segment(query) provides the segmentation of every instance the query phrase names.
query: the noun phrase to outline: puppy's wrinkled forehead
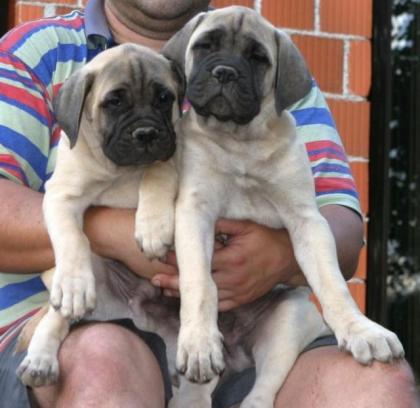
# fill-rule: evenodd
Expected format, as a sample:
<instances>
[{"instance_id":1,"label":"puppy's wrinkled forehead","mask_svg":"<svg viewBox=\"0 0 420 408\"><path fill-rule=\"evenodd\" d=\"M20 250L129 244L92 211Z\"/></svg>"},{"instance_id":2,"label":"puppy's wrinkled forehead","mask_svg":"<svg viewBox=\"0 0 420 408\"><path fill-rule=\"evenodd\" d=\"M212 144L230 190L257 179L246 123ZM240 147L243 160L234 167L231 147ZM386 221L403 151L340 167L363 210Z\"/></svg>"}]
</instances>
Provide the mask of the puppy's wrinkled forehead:
<instances>
[{"instance_id":1,"label":"puppy's wrinkled forehead","mask_svg":"<svg viewBox=\"0 0 420 408\"><path fill-rule=\"evenodd\" d=\"M113 49L105 55L101 54L95 58L93 68L97 72L93 89L96 97L99 98L106 93L117 84L121 85L125 85L134 92L145 92L152 85L158 83L164 85L171 91L175 91L176 86L172 77L170 63L162 56L150 51L146 48L137 46L133 44L127 44L123 46L115 48L115 53Z\"/></svg>"},{"instance_id":2,"label":"puppy's wrinkled forehead","mask_svg":"<svg viewBox=\"0 0 420 408\"><path fill-rule=\"evenodd\" d=\"M207 17L194 33L190 43L193 44L204 39L216 43L222 43L224 49L240 50L249 45L250 41L265 47L269 53L275 41L273 33L275 29L263 18L259 14L248 8L238 6L218 10L208 13ZM232 13L232 9L236 11Z\"/></svg>"}]
</instances>

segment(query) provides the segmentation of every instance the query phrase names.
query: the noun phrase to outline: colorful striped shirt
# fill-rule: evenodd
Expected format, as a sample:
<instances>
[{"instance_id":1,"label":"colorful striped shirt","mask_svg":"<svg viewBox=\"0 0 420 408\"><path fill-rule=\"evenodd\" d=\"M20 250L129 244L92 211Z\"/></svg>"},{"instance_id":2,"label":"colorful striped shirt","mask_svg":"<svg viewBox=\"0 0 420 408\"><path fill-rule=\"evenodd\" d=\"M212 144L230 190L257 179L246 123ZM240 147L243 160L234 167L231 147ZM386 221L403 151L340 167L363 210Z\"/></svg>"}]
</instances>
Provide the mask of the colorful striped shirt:
<instances>
[{"instance_id":1,"label":"colorful striped shirt","mask_svg":"<svg viewBox=\"0 0 420 408\"><path fill-rule=\"evenodd\" d=\"M45 184L54 169L59 132L51 102L64 80L104 49L114 44L103 13L102 0L90 0L85 10L77 10L67 15L42 19L24 24L12 30L0 40L0 176L43 193ZM349 207L360 213L358 197L347 159L333 120L324 98L315 83L309 95L290 108L297 122L299 136L305 141L315 180L318 205L337 204ZM49 298L38 274L12 274L0 273L0 350L19 327Z\"/></svg>"}]
</instances>

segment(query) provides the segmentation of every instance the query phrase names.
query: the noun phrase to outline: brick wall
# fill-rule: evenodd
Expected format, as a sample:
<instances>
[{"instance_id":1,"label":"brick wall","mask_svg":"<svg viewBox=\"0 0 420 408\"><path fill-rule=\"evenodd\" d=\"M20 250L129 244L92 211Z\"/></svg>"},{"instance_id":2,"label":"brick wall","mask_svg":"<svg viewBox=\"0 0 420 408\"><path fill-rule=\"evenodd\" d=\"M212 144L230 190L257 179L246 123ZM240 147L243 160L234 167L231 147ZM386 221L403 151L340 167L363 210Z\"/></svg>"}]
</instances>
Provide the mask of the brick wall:
<instances>
[{"instance_id":1,"label":"brick wall","mask_svg":"<svg viewBox=\"0 0 420 408\"><path fill-rule=\"evenodd\" d=\"M236 4L254 8L260 12L274 24L289 33L304 55L313 74L328 100L346 149L361 198L362 211L368 213L368 167L370 104L368 99L371 83L371 44L372 22L372 0L212 0L212 6L221 7ZM14 2L16 5L13 24L40 17L63 13L75 8L82 7L86 0L40 0L34 1L23 0ZM356 277L350 284L352 292L362 309L365 310L366 250L364 248Z\"/></svg>"},{"instance_id":2,"label":"brick wall","mask_svg":"<svg viewBox=\"0 0 420 408\"><path fill-rule=\"evenodd\" d=\"M76 8L81 8L88 0L37 0L33 1L29 0L19 0L15 1L11 0L9 3L15 4L14 20L10 25L18 24L25 21L51 16L59 14L64 14Z\"/></svg>"}]
</instances>

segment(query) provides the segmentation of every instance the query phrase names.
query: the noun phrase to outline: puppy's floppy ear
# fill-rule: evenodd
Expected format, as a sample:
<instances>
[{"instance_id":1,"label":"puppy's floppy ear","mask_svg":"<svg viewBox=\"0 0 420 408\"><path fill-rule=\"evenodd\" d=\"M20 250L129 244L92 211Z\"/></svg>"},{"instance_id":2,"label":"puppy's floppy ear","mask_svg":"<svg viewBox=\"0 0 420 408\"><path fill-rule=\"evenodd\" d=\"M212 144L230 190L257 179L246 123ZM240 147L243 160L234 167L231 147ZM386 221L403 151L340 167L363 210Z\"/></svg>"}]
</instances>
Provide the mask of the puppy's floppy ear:
<instances>
[{"instance_id":1,"label":"puppy's floppy ear","mask_svg":"<svg viewBox=\"0 0 420 408\"><path fill-rule=\"evenodd\" d=\"M184 99L186 88L186 82L185 75L183 71L178 64L172 61L170 61L171 67L177 86L177 94L179 106L179 110L180 116L182 113L182 107Z\"/></svg>"},{"instance_id":2,"label":"puppy's floppy ear","mask_svg":"<svg viewBox=\"0 0 420 408\"><path fill-rule=\"evenodd\" d=\"M304 59L297 47L292 42L288 35L282 32L276 31L275 35L275 39L277 47L277 67L275 83L275 104L277 113L280 115L283 110L295 103L308 94L312 86L312 78L308 68Z\"/></svg>"},{"instance_id":3,"label":"puppy's floppy ear","mask_svg":"<svg viewBox=\"0 0 420 408\"><path fill-rule=\"evenodd\" d=\"M191 35L202 22L205 18L208 12L202 12L189 21L184 27L170 38L170 39L160 51L164 56L178 65L183 72L185 69L185 56L188 44L190 40Z\"/></svg>"},{"instance_id":4,"label":"puppy's floppy ear","mask_svg":"<svg viewBox=\"0 0 420 408\"><path fill-rule=\"evenodd\" d=\"M62 130L65 132L70 141L70 148L73 148L77 140L78 134L84 103L93 83L95 74L91 71L88 71L82 68L74 73L65 81L58 94L53 101L53 105L57 121Z\"/></svg>"}]
</instances>

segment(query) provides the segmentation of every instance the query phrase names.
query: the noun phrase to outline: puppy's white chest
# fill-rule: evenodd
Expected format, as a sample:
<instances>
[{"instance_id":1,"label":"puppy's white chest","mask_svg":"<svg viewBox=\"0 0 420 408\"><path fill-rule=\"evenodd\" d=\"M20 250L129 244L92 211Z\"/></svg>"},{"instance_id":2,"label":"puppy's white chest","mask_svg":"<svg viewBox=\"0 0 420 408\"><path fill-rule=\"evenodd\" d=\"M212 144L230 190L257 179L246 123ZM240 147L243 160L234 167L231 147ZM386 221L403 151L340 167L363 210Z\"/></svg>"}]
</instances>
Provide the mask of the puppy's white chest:
<instances>
[{"instance_id":1,"label":"puppy's white chest","mask_svg":"<svg viewBox=\"0 0 420 408\"><path fill-rule=\"evenodd\" d=\"M142 170L138 170L125 174L117 178L106 187L102 193L98 196L93 204L107 206L115 208L136 208L138 203L140 182L141 180Z\"/></svg>"}]
</instances>

